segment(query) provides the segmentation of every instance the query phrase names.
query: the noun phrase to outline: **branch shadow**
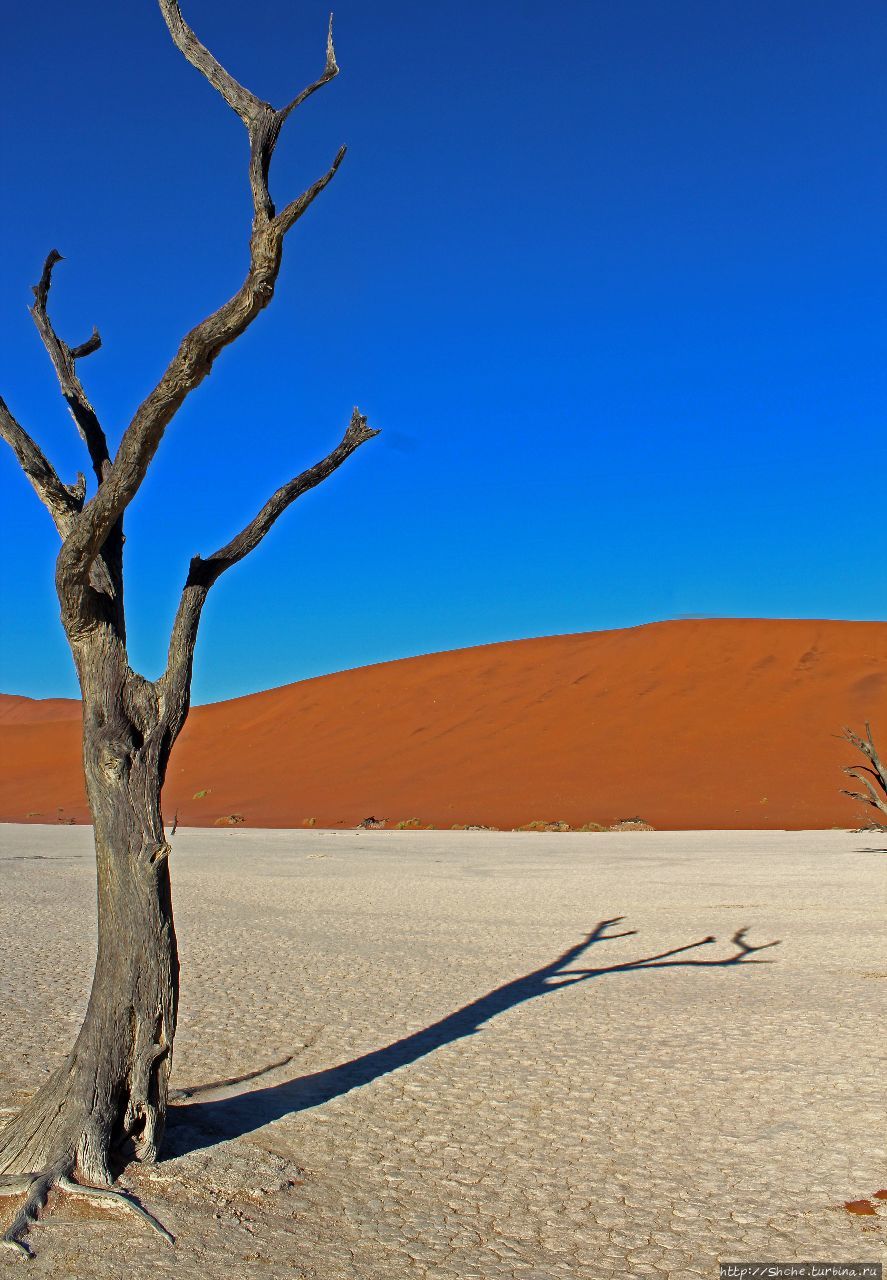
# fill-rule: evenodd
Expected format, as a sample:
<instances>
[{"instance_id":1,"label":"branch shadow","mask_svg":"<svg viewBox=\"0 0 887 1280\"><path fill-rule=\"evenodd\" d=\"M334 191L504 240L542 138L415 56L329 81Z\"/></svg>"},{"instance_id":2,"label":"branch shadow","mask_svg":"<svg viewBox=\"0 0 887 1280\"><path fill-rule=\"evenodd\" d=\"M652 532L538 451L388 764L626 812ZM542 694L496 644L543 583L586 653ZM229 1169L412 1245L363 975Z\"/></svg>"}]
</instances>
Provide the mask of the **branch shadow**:
<instances>
[{"instance_id":1,"label":"branch shadow","mask_svg":"<svg viewBox=\"0 0 887 1280\"><path fill-rule=\"evenodd\" d=\"M583 939L549 963L495 989L415 1033L336 1066L269 1086L205 1101L184 1101L169 1108L165 1158L173 1158L254 1132L275 1120L325 1103L418 1060L445 1045L473 1035L498 1014L553 991L608 975L674 967L729 968L739 965L770 962L751 958L755 953L778 945L778 940L755 946L744 940L748 927L738 929L731 939L736 952L722 959L675 958L717 941L713 936L632 961L590 968L571 968L593 945L635 935L637 931L610 932L624 917L602 920ZM241 1076L178 1092L183 1099L233 1086L269 1073L293 1059L289 1058Z\"/></svg>"}]
</instances>

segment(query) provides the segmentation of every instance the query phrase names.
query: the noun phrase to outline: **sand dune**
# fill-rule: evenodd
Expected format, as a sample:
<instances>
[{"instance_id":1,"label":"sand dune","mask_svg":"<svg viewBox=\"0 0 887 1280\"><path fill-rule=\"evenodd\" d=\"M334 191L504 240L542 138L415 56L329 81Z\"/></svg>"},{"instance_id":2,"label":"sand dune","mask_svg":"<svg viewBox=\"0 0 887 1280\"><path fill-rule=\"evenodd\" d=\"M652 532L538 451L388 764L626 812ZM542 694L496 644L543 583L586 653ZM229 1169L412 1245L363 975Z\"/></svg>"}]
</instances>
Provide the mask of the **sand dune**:
<instances>
[{"instance_id":1,"label":"sand dune","mask_svg":"<svg viewBox=\"0 0 887 1280\"><path fill-rule=\"evenodd\" d=\"M57 698L40 700L16 695L0 695L0 724L29 724L50 721L80 720L80 705L78 700Z\"/></svg>"},{"instance_id":2,"label":"sand dune","mask_svg":"<svg viewBox=\"0 0 887 1280\"><path fill-rule=\"evenodd\" d=\"M236 813L251 827L354 825L370 814L395 822L413 818L438 827L467 822L510 827L538 820L607 824L636 814L658 828L795 829L852 825L864 816L860 807L840 795L848 749L834 736L846 722L860 727L866 717L887 740L887 623L825 621L685 620L622 630L512 642L421 657L345 672L194 710L173 758L164 798L165 813L183 825L208 825ZM88 819L80 772L77 703L0 699L0 821Z\"/></svg>"}]
</instances>

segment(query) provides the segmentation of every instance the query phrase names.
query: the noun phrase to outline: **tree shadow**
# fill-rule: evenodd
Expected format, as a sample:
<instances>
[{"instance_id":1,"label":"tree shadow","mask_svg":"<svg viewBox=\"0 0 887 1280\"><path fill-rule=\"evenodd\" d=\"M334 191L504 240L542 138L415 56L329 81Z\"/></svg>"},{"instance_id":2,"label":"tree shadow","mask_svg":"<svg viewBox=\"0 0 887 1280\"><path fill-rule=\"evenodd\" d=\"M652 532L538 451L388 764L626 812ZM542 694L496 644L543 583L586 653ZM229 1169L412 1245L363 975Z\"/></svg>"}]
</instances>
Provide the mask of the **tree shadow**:
<instances>
[{"instance_id":1,"label":"tree shadow","mask_svg":"<svg viewBox=\"0 0 887 1280\"><path fill-rule=\"evenodd\" d=\"M632 961L591 968L570 968L593 945L635 935L637 931L607 932L623 920L623 916L600 921L585 938L542 967L502 985L417 1032L334 1067L265 1087L203 1101L186 1101L169 1108L166 1158L172 1158L247 1134L285 1116L323 1104L428 1055L444 1045L476 1034L485 1023L504 1011L562 988L607 975L673 967L728 968L742 964L769 963L751 958L757 952L778 945L778 940L757 946L746 942L747 927L738 929L731 939L736 951L725 959L674 958L717 941L713 936ZM288 1058L248 1074L178 1092L178 1096L190 1100L196 1095L226 1089L268 1073L293 1060Z\"/></svg>"}]
</instances>

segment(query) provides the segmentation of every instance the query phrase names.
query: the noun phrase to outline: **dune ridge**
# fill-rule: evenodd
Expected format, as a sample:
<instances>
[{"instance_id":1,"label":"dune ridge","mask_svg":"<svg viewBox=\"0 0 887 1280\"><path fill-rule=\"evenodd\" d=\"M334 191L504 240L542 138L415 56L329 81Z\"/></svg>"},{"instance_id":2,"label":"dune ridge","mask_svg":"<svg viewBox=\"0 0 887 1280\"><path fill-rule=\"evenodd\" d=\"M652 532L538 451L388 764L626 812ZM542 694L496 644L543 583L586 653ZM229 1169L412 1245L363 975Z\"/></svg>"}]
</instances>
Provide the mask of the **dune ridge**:
<instances>
[{"instance_id":1,"label":"dune ridge","mask_svg":"<svg viewBox=\"0 0 887 1280\"><path fill-rule=\"evenodd\" d=\"M841 794L841 766L853 756L836 736L843 725L872 720L876 738L887 739L887 622L692 619L617 630L498 643L364 667L194 709L174 753L164 794L164 814L183 825L206 826L235 813L250 827L355 825L370 815L396 822L411 819L441 827L471 823L510 828L536 820L605 824L637 815L659 829L798 829L856 825L868 815ZM79 703L61 698L43 702L0 694L0 821L89 821L79 759Z\"/></svg>"}]
</instances>

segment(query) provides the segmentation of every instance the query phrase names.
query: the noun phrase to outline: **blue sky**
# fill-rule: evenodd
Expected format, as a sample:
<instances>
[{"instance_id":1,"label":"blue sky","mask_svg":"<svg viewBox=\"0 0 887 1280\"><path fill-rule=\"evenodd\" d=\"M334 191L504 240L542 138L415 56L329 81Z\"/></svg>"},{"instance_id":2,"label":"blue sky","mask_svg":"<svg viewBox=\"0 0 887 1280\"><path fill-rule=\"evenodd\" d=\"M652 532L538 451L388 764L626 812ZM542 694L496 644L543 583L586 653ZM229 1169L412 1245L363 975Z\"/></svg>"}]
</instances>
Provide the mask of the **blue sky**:
<instances>
[{"instance_id":1,"label":"blue sky","mask_svg":"<svg viewBox=\"0 0 887 1280\"><path fill-rule=\"evenodd\" d=\"M292 117L275 159L271 188L281 204L323 171L343 140L350 151L335 181L291 235L275 300L175 419L128 521L128 590L132 664L156 676L188 561L234 534L278 484L329 451L356 403L384 433L285 515L260 549L213 589L199 642L194 699L210 701L349 666L504 639L623 626L683 615L884 618L887 582L883 545L887 320L887 173L884 162L886 8L880 0L586 0L423 3L341 0L335 15L341 76ZM74 345L99 325L105 348L80 366L87 389L115 441L187 330L240 285L250 218L241 123L173 47L153 2L15 6L3 29L0 392L69 479L86 466L26 306L48 249L61 250L51 302L58 330ZM3 539L0 689L40 696L77 692L51 582L57 535L6 451L0 455ZM314 0L183 0L183 14L231 71L257 93L280 105L322 69L326 7Z\"/></svg>"}]
</instances>

